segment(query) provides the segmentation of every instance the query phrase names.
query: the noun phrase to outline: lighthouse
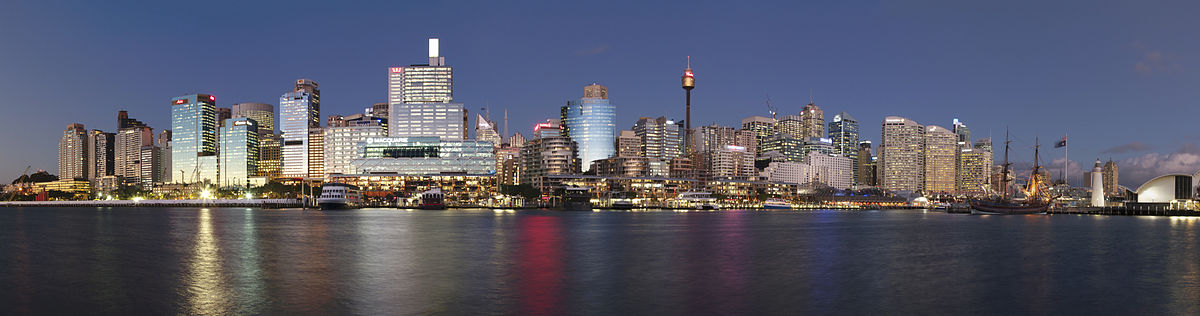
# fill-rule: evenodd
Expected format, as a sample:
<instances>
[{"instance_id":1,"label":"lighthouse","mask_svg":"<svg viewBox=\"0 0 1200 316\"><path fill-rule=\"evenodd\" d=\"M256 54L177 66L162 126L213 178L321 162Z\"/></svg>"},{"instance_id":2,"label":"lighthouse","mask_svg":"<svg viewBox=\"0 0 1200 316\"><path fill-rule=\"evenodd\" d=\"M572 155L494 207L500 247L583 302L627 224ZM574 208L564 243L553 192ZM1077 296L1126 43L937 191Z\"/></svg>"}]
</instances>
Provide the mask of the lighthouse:
<instances>
[{"instance_id":1,"label":"lighthouse","mask_svg":"<svg viewBox=\"0 0 1200 316\"><path fill-rule=\"evenodd\" d=\"M1091 203L1093 207L1101 207L1105 206L1104 192L1103 187L1103 173L1100 161L1097 159L1091 174Z\"/></svg>"}]
</instances>

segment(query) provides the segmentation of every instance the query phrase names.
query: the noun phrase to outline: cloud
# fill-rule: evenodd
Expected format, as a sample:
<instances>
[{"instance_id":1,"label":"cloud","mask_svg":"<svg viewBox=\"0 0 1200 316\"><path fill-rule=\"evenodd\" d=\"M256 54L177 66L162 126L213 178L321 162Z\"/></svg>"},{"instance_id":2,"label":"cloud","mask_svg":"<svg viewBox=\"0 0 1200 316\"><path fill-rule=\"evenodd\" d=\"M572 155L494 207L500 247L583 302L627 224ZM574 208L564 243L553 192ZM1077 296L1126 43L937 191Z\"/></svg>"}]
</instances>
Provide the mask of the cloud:
<instances>
[{"instance_id":1,"label":"cloud","mask_svg":"<svg viewBox=\"0 0 1200 316\"><path fill-rule=\"evenodd\" d=\"M1157 49L1150 49L1140 42L1134 42L1132 46L1141 54L1141 58L1134 65L1134 71L1143 74L1149 74L1157 72L1174 72L1181 69L1181 65L1174 61L1174 56Z\"/></svg>"},{"instance_id":2,"label":"cloud","mask_svg":"<svg viewBox=\"0 0 1200 316\"><path fill-rule=\"evenodd\" d=\"M1117 162L1119 173L1119 182L1126 187L1135 188L1148 180L1158 176L1169 174L1193 174L1200 170L1200 147L1194 144L1185 144L1174 152L1169 154L1153 153L1148 153L1140 156L1128 158Z\"/></svg>"},{"instance_id":3,"label":"cloud","mask_svg":"<svg viewBox=\"0 0 1200 316\"><path fill-rule=\"evenodd\" d=\"M610 46L607 44L602 44L597 46L589 48L577 50L574 52L576 56L588 56L601 54L609 50Z\"/></svg>"},{"instance_id":4,"label":"cloud","mask_svg":"<svg viewBox=\"0 0 1200 316\"><path fill-rule=\"evenodd\" d=\"M1151 147L1139 141L1135 141L1133 142L1116 146L1104 150L1100 153L1113 154L1118 154L1138 152L1149 151Z\"/></svg>"}]
</instances>

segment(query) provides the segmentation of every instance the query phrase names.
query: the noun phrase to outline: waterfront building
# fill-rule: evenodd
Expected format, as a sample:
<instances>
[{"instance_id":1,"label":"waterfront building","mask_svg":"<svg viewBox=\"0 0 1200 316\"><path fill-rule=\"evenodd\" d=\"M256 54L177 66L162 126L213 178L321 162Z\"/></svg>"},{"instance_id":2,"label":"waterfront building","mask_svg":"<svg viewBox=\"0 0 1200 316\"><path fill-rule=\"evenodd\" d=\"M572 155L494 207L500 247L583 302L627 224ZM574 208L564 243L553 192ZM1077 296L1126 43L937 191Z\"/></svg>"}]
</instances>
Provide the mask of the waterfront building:
<instances>
[{"instance_id":1,"label":"waterfront building","mask_svg":"<svg viewBox=\"0 0 1200 316\"><path fill-rule=\"evenodd\" d=\"M783 161L798 162L804 162L805 154L804 152L805 142L791 137L786 134L781 133L768 140L759 147L763 150L762 156L770 152L774 152L782 155Z\"/></svg>"},{"instance_id":2,"label":"waterfront building","mask_svg":"<svg viewBox=\"0 0 1200 316\"><path fill-rule=\"evenodd\" d=\"M805 134L803 122L800 116L796 115L785 115L777 122L775 133L778 134L782 134L795 139L803 139Z\"/></svg>"},{"instance_id":3,"label":"waterfront building","mask_svg":"<svg viewBox=\"0 0 1200 316\"><path fill-rule=\"evenodd\" d=\"M697 180L684 178L656 177L613 177L582 175L549 175L540 181L554 188L561 188L567 186L590 188L589 192L593 198L601 199L608 197L608 192L626 192L633 193L637 206L642 207L663 207L674 201L679 194L694 190L704 189L704 185Z\"/></svg>"},{"instance_id":4,"label":"waterfront building","mask_svg":"<svg viewBox=\"0 0 1200 316\"><path fill-rule=\"evenodd\" d=\"M617 138L616 145L615 143L617 157L643 157L641 138L637 136L635 132L631 130L621 130Z\"/></svg>"},{"instance_id":5,"label":"waterfront building","mask_svg":"<svg viewBox=\"0 0 1200 316\"><path fill-rule=\"evenodd\" d=\"M259 135L255 120L245 117L226 119L221 130L219 157L218 165L220 169L218 173L219 179L218 184L222 187L250 187L251 177L257 177L258 160L261 156L259 152Z\"/></svg>"},{"instance_id":6,"label":"waterfront building","mask_svg":"<svg viewBox=\"0 0 1200 316\"><path fill-rule=\"evenodd\" d=\"M838 189L850 189L853 176L851 159L840 155L816 152L812 152L806 155L806 162L810 169L811 182L820 183Z\"/></svg>"},{"instance_id":7,"label":"waterfront building","mask_svg":"<svg viewBox=\"0 0 1200 316\"><path fill-rule=\"evenodd\" d=\"M647 158L634 156L617 156L593 161L591 170L594 170L596 176L615 177L640 177L647 176L649 172L647 164Z\"/></svg>"},{"instance_id":8,"label":"waterfront building","mask_svg":"<svg viewBox=\"0 0 1200 316\"><path fill-rule=\"evenodd\" d=\"M527 140L520 132L516 132L508 138L507 143L512 147L523 147Z\"/></svg>"},{"instance_id":9,"label":"waterfront building","mask_svg":"<svg viewBox=\"0 0 1200 316\"><path fill-rule=\"evenodd\" d=\"M855 174L855 184L861 186L877 186L875 162L875 157L872 149L872 145L870 141L862 141L858 143L857 163L855 167L857 171Z\"/></svg>"},{"instance_id":10,"label":"waterfront building","mask_svg":"<svg viewBox=\"0 0 1200 316\"><path fill-rule=\"evenodd\" d=\"M178 183L194 183L207 181L216 182L215 173L216 168L215 159L218 150L217 141L216 103L214 96L207 94L192 94L173 98L171 102L172 106L171 117L172 127L171 164L173 172L181 175L177 179L173 173L171 179Z\"/></svg>"},{"instance_id":11,"label":"waterfront building","mask_svg":"<svg viewBox=\"0 0 1200 316\"><path fill-rule=\"evenodd\" d=\"M544 123L539 123L535 128L535 138L527 142L522 148L520 158L520 184L529 184L541 189L545 192L549 188L546 183L542 182L544 176L550 175L573 174L581 173L581 161L577 155L577 146L574 141L555 132L561 128L555 119Z\"/></svg>"},{"instance_id":12,"label":"waterfront building","mask_svg":"<svg viewBox=\"0 0 1200 316\"><path fill-rule=\"evenodd\" d=\"M814 138L824 138L827 136L825 132L825 121L823 111L810 100L810 103L804 106L800 111L799 116L801 123L801 133L797 138L803 139Z\"/></svg>"},{"instance_id":13,"label":"waterfront building","mask_svg":"<svg viewBox=\"0 0 1200 316\"><path fill-rule=\"evenodd\" d=\"M879 173L879 182L884 189L892 191L905 191L910 192L922 190L924 183L924 156L922 150L924 135L924 126L910 119L894 116L887 116L882 123L882 132L881 143L879 147L879 159L878 163Z\"/></svg>"},{"instance_id":14,"label":"waterfront building","mask_svg":"<svg viewBox=\"0 0 1200 316\"><path fill-rule=\"evenodd\" d=\"M607 87L593 83L584 88L584 96L577 101L570 101L560 109L563 135L570 138L577 144L578 156L585 171L591 168L591 162L597 160L610 157L615 153L616 127L616 115L615 106L610 103Z\"/></svg>"},{"instance_id":15,"label":"waterfront building","mask_svg":"<svg viewBox=\"0 0 1200 316\"><path fill-rule=\"evenodd\" d=\"M756 153L760 153L763 151L758 146L764 143L774 135L775 131L775 127L778 123L776 119L762 116L750 116L742 120L741 129L752 133L756 139L756 145L754 149Z\"/></svg>"},{"instance_id":16,"label":"waterfront building","mask_svg":"<svg viewBox=\"0 0 1200 316\"><path fill-rule=\"evenodd\" d=\"M447 140L436 137L372 137L361 143L363 158L351 159L351 166L358 174L380 174L387 173L412 175L448 173L483 174L496 174L496 162L491 143L482 141Z\"/></svg>"},{"instance_id":17,"label":"waterfront building","mask_svg":"<svg viewBox=\"0 0 1200 316\"><path fill-rule=\"evenodd\" d=\"M320 113L319 92L316 82L308 79L298 79L296 85L296 89L290 92L284 93L280 98L280 114L279 118L281 138L281 172L283 177L298 178L309 176L311 167L310 162L312 158L309 149L314 147L309 143L313 129L320 129Z\"/></svg>"},{"instance_id":18,"label":"waterfront building","mask_svg":"<svg viewBox=\"0 0 1200 316\"><path fill-rule=\"evenodd\" d=\"M101 177L113 175L114 165L115 133L108 133L98 130L91 130L88 134L87 147L87 163L88 173L87 180L96 181Z\"/></svg>"},{"instance_id":19,"label":"waterfront building","mask_svg":"<svg viewBox=\"0 0 1200 316\"><path fill-rule=\"evenodd\" d=\"M1107 197L1108 196L1124 196L1124 193L1119 184L1119 172L1117 164L1110 159L1102 166L1103 189Z\"/></svg>"},{"instance_id":20,"label":"waterfront building","mask_svg":"<svg viewBox=\"0 0 1200 316\"><path fill-rule=\"evenodd\" d=\"M275 133L275 113L274 106L269 104L244 102L233 105L231 118L248 118L253 119L256 123L257 130L260 135L271 134Z\"/></svg>"},{"instance_id":21,"label":"waterfront building","mask_svg":"<svg viewBox=\"0 0 1200 316\"><path fill-rule=\"evenodd\" d=\"M77 123L67 124L66 128L63 132L58 145L58 169L59 177L63 179L70 179L79 178L86 179L89 174L88 161L87 159L89 150L88 141L88 133L83 124Z\"/></svg>"},{"instance_id":22,"label":"waterfront building","mask_svg":"<svg viewBox=\"0 0 1200 316\"><path fill-rule=\"evenodd\" d=\"M696 150L701 153L705 153L716 152L725 149L726 146L735 144L736 130L731 127L720 126L714 123L710 125L697 127L695 131L691 135L693 138L692 142L696 145Z\"/></svg>"},{"instance_id":23,"label":"waterfront building","mask_svg":"<svg viewBox=\"0 0 1200 316\"><path fill-rule=\"evenodd\" d=\"M83 199L91 197L93 190L90 182L82 179L64 178L60 178L59 180L46 182L32 183L32 189L34 192L49 191L60 191L75 194L75 198Z\"/></svg>"},{"instance_id":24,"label":"waterfront building","mask_svg":"<svg viewBox=\"0 0 1200 316\"><path fill-rule=\"evenodd\" d=\"M145 126L136 126L134 127L128 127L119 131L115 137L114 144L114 175L118 176L130 183L135 183L140 182L141 174L141 148L153 145L153 139L152 128Z\"/></svg>"},{"instance_id":25,"label":"waterfront building","mask_svg":"<svg viewBox=\"0 0 1200 316\"><path fill-rule=\"evenodd\" d=\"M753 181L757 178L757 174L755 166L755 153L749 148L745 146L740 146L732 143L719 150L710 152L706 155L707 165L708 179L724 179Z\"/></svg>"},{"instance_id":26,"label":"waterfront building","mask_svg":"<svg viewBox=\"0 0 1200 316\"><path fill-rule=\"evenodd\" d=\"M800 162L780 161L770 161L760 174L760 179L769 182L803 184L809 182L811 178L810 173L810 169L808 165Z\"/></svg>"},{"instance_id":27,"label":"waterfront building","mask_svg":"<svg viewBox=\"0 0 1200 316\"><path fill-rule=\"evenodd\" d=\"M370 138L386 137L386 133L382 126L337 126L324 128L324 151L324 172L328 174L356 174L357 170L353 169L352 161L364 156L364 143Z\"/></svg>"},{"instance_id":28,"label":"waterfront building","mask_svg":"<svg viewBox=\"0 0 1200 316\"><path fill-rule=\"evenodd\" d=\"M501 185L516 185L520 184L520 156L522 147L503 146L495 149L497 178Z\"/></svg>"},{"instance_id":29,"label":"waterfront building","mask_svg":"<svg viewBox=\"0 0 1200 316\"><path fill-rule=\"evenodd\" d=\"M640 138L643 156L648 158L661 159L667 161L683 156L684 151L684 134L682 126L676 122L663 117L656 118L645 117L641 117L635 124L632 129L636 136Z\"/></svg>"},{"instance_id":30,"label":"waterfront building","mask_svg":"<svg viewBox=\"0 0 1200 316\"><path fill-rule=\"evenodd\" d=\"M438 137L444 140L465 140L467 135L466 129L467 113L462 103L408 103L394 107L390 110L389 127L389 137Z\"/></svg>"},{"instance_id":31,"label":"waterfront building","mask_svg":"<svg viewBox=\"0 0 1200 316\"><path fill-rule=\"evenodd\" d=\"M957 169L957 193L964 195L979 195L986 194L992 166L992 153L979 148L963 148L959 150Z\"/></svg>"},{"instance_id":32,"label":"waterfront building","mask_svg":"<svg viewBox=\"0 0 1200 316\"><path fill-rule=\"evenodd\" d=\"M958 148L957 135L945 128L934 125L928 125L925 130L922 149L924 173L923 177L924 183L924 193L953 193L956 189L956 172Z\"/></svg>"},{"instance_id":33,"label":"waterfront building","mask_svg":"<svg viewBox=\"0 0 1200 316\"><path fill-rule=\"evenodd\" d=\"M833 147L833 153L851 159L852 167L853 179L857 179L859 170L858 166L859 162L858 158L859 144L859 122L854 118L844 111L835 115L829 125L828 133Z\"/></svg>"},{"instance_id":34,"label":"waterfront building","mask_svg":"<svg viewBox=\"0 0 1200 316\"><path fill-rule=\"evenodd\" d=\"M414 207L418 205L421 193L436 188L441 189L445 196L445 204L449 206L462 207L479 207L498 206L489 202L498 190L496 183L495 174L372 174L330 175L329 181L333 183L342 183L357 186L371 205L390 206L397 202L393 197L400 198L398 202L401 206Z\"/></svg>"},{"instance_id":35,"label":"waterfront building","mask_svg":"<svg viewBox=\"0 0 1200 316\"><path fill-rule=\"evenodd\" d=\"M504 143L495 123L491 121L478 113L476 119L477 123L475 129L476 140L481 141L486 141L491 142L494 148L499 148Z\"/></svg>"}]
</instances>

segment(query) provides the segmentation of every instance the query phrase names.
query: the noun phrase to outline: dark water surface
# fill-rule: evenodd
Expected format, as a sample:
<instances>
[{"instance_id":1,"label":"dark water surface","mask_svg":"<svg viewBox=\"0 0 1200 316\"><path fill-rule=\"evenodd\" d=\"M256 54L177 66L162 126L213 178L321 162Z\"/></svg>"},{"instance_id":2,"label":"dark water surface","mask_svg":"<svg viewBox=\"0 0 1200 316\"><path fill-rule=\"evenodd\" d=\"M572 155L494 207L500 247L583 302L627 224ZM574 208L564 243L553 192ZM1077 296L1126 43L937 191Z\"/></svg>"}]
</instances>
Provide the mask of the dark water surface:
<instances>
[{"instance_id":1,"label":"dark water surface","mask_svg":"<svg viewBox=\"0 0 1200 316\"><path fill-rule=\"evenodd\" d=\"M361 210L325 213L299 210L0 208L0 314L477 314L792 314L1011 314L1015 313L1200 314L1200 218L1073 216L976 216L916 211L837 211L607 212L585 213L538 212Z\"/></svg>"}]
</instances>

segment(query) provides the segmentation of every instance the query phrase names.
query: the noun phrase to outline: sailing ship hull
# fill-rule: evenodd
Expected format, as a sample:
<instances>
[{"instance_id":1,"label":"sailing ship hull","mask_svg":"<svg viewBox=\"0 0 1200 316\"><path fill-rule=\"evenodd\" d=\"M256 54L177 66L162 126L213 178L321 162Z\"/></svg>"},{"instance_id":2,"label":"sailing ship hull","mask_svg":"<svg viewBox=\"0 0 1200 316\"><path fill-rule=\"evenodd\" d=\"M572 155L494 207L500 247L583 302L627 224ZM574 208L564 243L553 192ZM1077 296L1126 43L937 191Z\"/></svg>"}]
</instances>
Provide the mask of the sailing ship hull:
<instances>
[{"instance_id":1,"label":"sailing ship hull","mask_svg":"<svg viewBox=\"0 0 1200 316\"><path fill-rule=\"evenodd\" d=\"M1001 203L971 202L972 214L991 215L1013 215L1036 214L1046 214L1049 205L1034 205Z\"/></svg>"}]
</instances>

